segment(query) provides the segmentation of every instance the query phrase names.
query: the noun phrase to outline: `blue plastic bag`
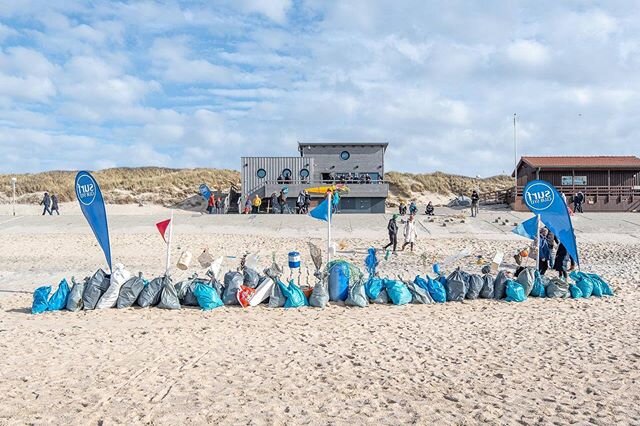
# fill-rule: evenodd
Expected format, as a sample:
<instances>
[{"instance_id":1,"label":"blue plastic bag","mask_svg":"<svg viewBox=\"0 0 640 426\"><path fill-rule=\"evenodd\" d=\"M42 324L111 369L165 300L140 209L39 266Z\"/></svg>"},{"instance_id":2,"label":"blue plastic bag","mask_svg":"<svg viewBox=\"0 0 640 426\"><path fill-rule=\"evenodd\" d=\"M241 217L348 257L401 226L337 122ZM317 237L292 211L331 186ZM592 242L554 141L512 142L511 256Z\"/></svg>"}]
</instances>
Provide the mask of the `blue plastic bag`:
<instances>
[{"instance_id":1,"label":"blue plastic bag","mask_svg":"<svg viewBox=\"0 0 640 426\"><path fill-rule=\"evenodd\" d=\"M411 293L407 287L402 281L385 279L384 284L387 293L393 304L398 305L402 305L410 303L412 301L412 297Z\"/></svg>"},{"instance_id":2,"label":"blue plastic bag","mask_svg":"<svg viewBox=\"0 0 640 426\"><path fill-rule=\"evenodd\" d=\"M55 311L64 309L66 306L67 300L70 293L70 289L65 278L60 283L57 290L54 293L48 300L48 304L47 311Z\"/></svg>"},{"instance_id":3,"label":"blue plastic bag","mask_svg":"<svg viewBox=\"0 0 640 426\"><path fill-rule=\"evenodd\" d=\"M598 297L602 297L603 295L603 293L601 285L599 281L596 280L590 279L592 283L593 287L592 295Z\"/></svg>"},{"instance_id":4,"label":"blue plastic bag","mask_svg":"<svg viewBox=\"0 0 640 426\"><path fill-rule=\"evenodd\" d=\"M350 272L348 263L339 261L331 267L329 274L329 292L331 301L345 301L348 296L348 291L350 275Z\"/></svg>"},{"instance_id":5,"label":"blue plastic bag","mask_svg":"<svg viewBox=\"0 0 640 426\"><path fill-rule=\"evenodd\" d=\"M288 285L277 279L277 284L281 290L286 299L284 306L286 308L296 308L305 306L309 306L308 301L306 297L300 288L295 284L293 278Z\"/></svg>"},{"instance_id":6,"label":"blue plastic bag","mask_svg":"<svg viewBox=\"0 0 640 426\"><path fill-rule=\"evenodd\" d=\"M506 296L507 296L505 300L508 302L523 302L526 298L524 288L521 284L517 282L512 280L508 280L506 284Z\"/></svg>"},{"instance_id":7,"label":"blue plastic bag","mask_svg":"<svg viewBox=\"0 0 640 426\"><path fill-rule=\"evenodd\" d=\"M576 282L576 284L580 289L582 293L584 298L590 298L593 292L593 283L591 279L586 274L582 272L575 271L570 273L570 277Z\"/></svg>"},{"instance_id":8,"label":"blue plastic bag","mask_svg":"<svg viewBox=\"0 0 640 426\"><path fill-rule=\"evenodd\" d=\"M369 248L367 257L365 259L364 263L368 272L370 276L374 276L376 272L376 268L378 264L378 262L375 248Z\"/></svg>"},{"instance_id":9,"label":"blue plastic bag","mask_svg":"<svg viewBox=\"0 0 640 426\"><path fill-rule=\"evenodd\" d=\"M207 311L224 305L218 294L214 288L208 285L198 282L195 286L193 293L198 303L202 310Z\"/></svg>"},{"instance_id":10,"label":"blue plastic bag","mask_svg":"<svg viewBox=\"0 0 640 426\"><path fill-rule=\"evenodd\" d=\"M575 299L582 298L583 296L582 292L578 286L574 284L570 284L569 286L569 290L571 295L571 298Z\"/></svg>"},{"instance_id":11,"label":"blue plastic bag","mask_svg":"<svg viewBox=\"0 0 640 426\"><path fill-rule=\"evenodd\" d=\"M602 279L599 275L595 274L587 274L591 279L593 283L597 282L599 283L602 293L603 296L613 296L614 294L608 283Z\"/></svg>"},{"instance_id":12,"label":"blue plastic bag","mask_svg":"<svg viewBox=\"0 0 640 426\"><path fill-rule=\"evenodd\" d=\"M427 276L427 282L428 290L432 298L438 303L446 303L446 291L445 286L447 282L446 277L442 275L435 280Z\"/></svg>"},{"instance_id":13,"label":"blue plastic bag","mask_svg":"<svg viewBox=\"0 0 640 426\"><path fill-rule=\"evenodd\" d=\"M32 314L37 314L42 313L46 311L48 307L48 297L51 291L51 286L43 286L38 288L34 291L33 296L32 311L31 309Z\"/></svg>"},{"instance_id":14,"label":"blue plastic bag","mask_svg":"<svg viewBox=\"0 0 640 426\"><path fill-rule=\"evenodd\" d=\"M542 279L540 273L536 269L535 273L535 277L533 286L530 295L534 297L539 297L541 298L546 297L546 291L544 286L542 282Z\"/></svg>"},{"instance_id":15,"label":"blue plastic bag","mask_svg":"<svg viewBox=\"0 0 640 426\"><path fill-rule=\"evenodd\" d=\"M370 300L375 300L379 297L380 293L383 288L383 279L376 277L370 277L365 285L365 292L367 296Z\"/></svg>"}]
</instances>

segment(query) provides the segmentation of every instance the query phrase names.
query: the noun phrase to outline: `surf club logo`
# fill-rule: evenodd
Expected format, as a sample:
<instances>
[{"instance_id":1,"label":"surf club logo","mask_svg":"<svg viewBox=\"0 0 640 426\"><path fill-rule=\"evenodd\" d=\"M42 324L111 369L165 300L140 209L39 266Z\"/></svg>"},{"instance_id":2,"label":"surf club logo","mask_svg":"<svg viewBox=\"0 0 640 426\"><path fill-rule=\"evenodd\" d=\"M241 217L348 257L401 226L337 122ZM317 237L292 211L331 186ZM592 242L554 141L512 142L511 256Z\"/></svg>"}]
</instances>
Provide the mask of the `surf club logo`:
<instances>
[{"instance_id":1,"label":"surf club logo","mask_svg":"<svg viewBox=\"0 0 640 426\"><path fill-rule=\"evenodd\" d=\"M78 199L82 204L87 206L92 204L95 199L97 190L97 185L93 178L90 175L84 174L77 179L76 186L76 194Z\"/></svg>"},{"instance_id":2,"label":"surf club logo","mask_svg":"<svg viewBox=\"0 0 640 426\"><path fill-rule=\"evenodd\" d=\"M538 182L540 183L534 183L527 187L524 194L525 204L533 211L542 211L548 209L554 203L555 193L554 189L547 184Z\"/></svg>"}]
</instances>

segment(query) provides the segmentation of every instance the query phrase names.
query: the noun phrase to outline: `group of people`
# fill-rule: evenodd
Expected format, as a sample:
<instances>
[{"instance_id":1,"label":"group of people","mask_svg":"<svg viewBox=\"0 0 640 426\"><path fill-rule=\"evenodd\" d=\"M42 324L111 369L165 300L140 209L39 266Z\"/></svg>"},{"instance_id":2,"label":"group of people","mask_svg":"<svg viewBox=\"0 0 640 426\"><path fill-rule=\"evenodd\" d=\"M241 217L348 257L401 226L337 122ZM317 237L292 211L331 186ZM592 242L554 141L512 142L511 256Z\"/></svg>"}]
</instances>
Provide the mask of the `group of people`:
<instances>
[{"instance_id":1,"label":"group of people","mask_svg":"<svg viewBox=\"0 0 640 426\"><path fill-rule=\"evenodd\" d=\"M585 197L584 193L580 192L577 192L573 197L574 213L583 213L583 204L585 201Z\"/></svg>"},{"instance_id":2,"label":"group of people","mask_svg":"<svg viewBox=\"0 0 640 426\"><path fill-rule=\"evenodd\" d=\"M575 262L569 254L566 248L548 228L544 227L539 230L539 237L537 242L538 248L537 256L539 256L538 268L541 275L543 275L550 269L557 271L560 278L567 279L568 273L575 268ZM519 252L515 257L517 265L521 265L522 257L529 256L529 252Z\"/></svg>"},{"instance_id":3,"label":"group of people","mask_svg":"<svg viewBox=\"0 0 640 426\"><path fill-rule=\"evenodd\" d=\"M414 216L418 214L418 208L415 200L412 200L408 205L403 201L400 202L398 207L400 216L404 216L408 214ZM436 213L433 205L431 201L429 201L425 209L425 214L432 216Z\"/></svg>"},{"instance_id":4,"label":"group of people","mask_svg":"<svg viewBox=\"0 0 640 426\"><path fill-rule=\"evenodd\" d=\"M370 173L341 173L335 174L330 172L327 179L325 179L325 183L332 183L355 184L369 184L373 182Z\"/></svg>"},{"instance_id":5,"label":"group of people","mask_svg":"<svg viewBox=\"0 0 640 426\"><path fill-rule=\"evenodd\" d=\"M42 215L45 215L47 213L52 216L54 212L58 215L60 215L59 209L58 198L56 194L49 195L49 193L45 192L42 200L39 205L43 205L43 211Z\"/></svg>"},{"instance_id":6,"label":"group of people","mask_svg":"<svg viewBox=\"0 0 640 426\"><path fill-rule=\"evenodd\" d=\"M224 214L225 202L221 197L217 197L212 193L208 199L207 208L207 212L210 214Z\"/></svg>"},{"instance_id":7,"label":"group of people","mask_svg":"<svg viewBox=\"0 0 640 426\"><path fill-rule=\"evenodd\" d=\"M273 214L279 213L281 214L292 213L288 205L286 192L283 188L279 194L275 192L272 193L268 201L267 211ZM311 202L311 197L307 190L302 190L298 195L296 201L296 214L308 214ZM247 214L251 213L256 214L260 213L263 201L258 194L255 194L253 198L247 197L243 213Z\"/></svg>"},{"instance_id":8,"label":"group of people","mask_svg":"<svg viewBox=\"0 0 640 426\"><path fill-rule=\"evenodd\" d=\"M404 242L401 249L403 251L409 245L412 252L413 252L415 243L417 239L417 234L415 226L415 214L410 214L407 220L401 219L401 223L403 223L403 232ZM392 248L395 255L397 248L397 236L399 229L397 221L399 215L394 213L392 217L389 221L387 227L389 238L389 243L383 247L383 251Z\"/></svg>"}]
</instances>

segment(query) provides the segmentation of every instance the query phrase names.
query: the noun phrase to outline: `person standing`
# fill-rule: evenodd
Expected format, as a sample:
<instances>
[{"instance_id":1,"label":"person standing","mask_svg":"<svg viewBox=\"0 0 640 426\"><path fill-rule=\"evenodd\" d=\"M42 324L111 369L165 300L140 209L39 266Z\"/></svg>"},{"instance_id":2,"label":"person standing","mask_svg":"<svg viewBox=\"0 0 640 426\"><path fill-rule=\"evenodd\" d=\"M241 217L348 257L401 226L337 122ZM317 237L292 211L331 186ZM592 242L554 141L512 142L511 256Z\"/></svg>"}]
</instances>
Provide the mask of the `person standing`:
<instances>
[{"instance_id":1,"label":"person standing","mask_svg":"<svg viewBox=\"0 0 640 426\"><path fill-rule=\"evenodd\" d=\"M405 224L404 229L404 243L402 247L402 252L408 244L410 246L412 253L414 249L414 244L417 238L417 233L415 227L414 216L410 214L409 218Z\"/></svg>"},{"instance_id":2,"label":"person standing","mask_svg":"<svg viewBox=\"0 0 640 426\"><path fill-rule=\"evenodd\" d=\"M554 269L559 273L559 277L566 281L568 276L567 272L569 268L570 257L567 251L565 246L561 243L559 243L556 254L554 262Z\"/></svg>"},{"instance_id":3,"label":"person standing","mask_svg":"<svg viewBox=\"0 0 640 426\"><path fill-rule=\"evenodd\" d=\"M426 212L425 210L426 215L434 216L434 207L431 201L429 201L426 207Z\"/></svg>"},{"instance_id":4,"label":"person standing","mask_svg":"<svg viewBox=\"0 0 640 426\"><path fill-rule=\"evenodd\" d=\"M208 200L207 209L208 214L212 214L213 212L214 207L215 203L215 198L213 194L211 193Z\"/></svg>"},{"instance_id":5,"label":"person standing","mask_svg":"<svg viewBox=\"0 0 640 426\"><path fill-rule=\"evenodd\" d=\"M215 213L218 214L220 210L220 198L215 198L214 196L215 202L214 206L215 210Z\"/></svg>"},{"instance_id":6,"label":"person standing","mask_svg":"<svg viewBox=\"0 0 640 426\"><path fill-rule=\"evenodd\" d=\"M472 217L476 217L478 213L479 195L477 191L473 190L471 197L471 215Z\"/></svg>"},{"instance_id":7,"label":"person standing","mask_svg":"<svg viewBox=\"0 0 640 426\"><path fill-rule=\"evenodd\" d=\"M271 213L274 214L276 213L276 207L278 203L278 197L276 193L274 192L273 192L270 199L271 201Z\"/></svg>"},{"instance_id":8,"label":"person standing","mask_svg":"<svg viewBox=\"0 0 640 426\"><path fill-rule=\"evenodd\" d=\"M296 213L301 215L304 211L304 206L305 198L304 191L300 191L296 201Z\"/></svg>"},{"instance_id":9,"label":"person standing","mask_svg":"<svg viewBox=\"0 0 640 426\"><path fill-rule=\"evenodd\" d=\"M51 196L51 215L55 212L58 214L56 215L60 215L59 210L58 199L57 195L53 194Z\"/></svg>"},{"instance_id":10,"label":"person standing","mask_svg":"<svg viewBox=\"0 0 640 426\"><path fill-rule=\"evenodd\" d=\"M393 214L392 218L389 220L387 228L389 236L389 243L382 249L385 250L392 246L393 248L393 253L396 253L397 245L397 236L398 228L396 220L397 220L398 214Z\"/></svg>"},{"instance_id":11,"label":"person standing","mask_svg":"<svg viewBox=\"0 0 640 426\"><path fill-rule=\"evenodd\" d=\"M45 192L43 196L43 198L40 204L44 206L44 207L42 215L44 215L48 212L52 216L52 212L50 208L51 206L51 199L48 193L49 192Z\"/></svg>"},{"instance_id":12,"label":"person standing","mask_svg":"<svg viewBox=\"0 0 640 426\"><path fill-rule=\"evenodd\" d=\"M258 194L255 194L253 202L253 214L258 214L262 201Z\"/></svg>"},{"instance_id":13,"label":"person standing","mask_svg":"<svg viewBox=\"0 0 640 426\"><path fill-rule=\"evenodd\" d=\"M280 209L280 213L283 214L285 213L285 209L287 208L287 198L285 193L284 190L281 190L278 198L278 202Z\"/></svg>"},{"instance_id":14,"label":"person standing","mask_svg":"<svg viewBox=\"0 0 640 426\"><path fill-rule=\"evenodd\" d=\"M409 209L409 214L412 216L416 214L417 214L418 209L415 200L413 200L410 202Z\"/></svg>"},{"instance_id":15,"label":"person standing","mask_svg":"<svg viewBox=\"0 0 640 426\"><path fill-rule=\"evenodd\" d=\"M402 200L399 204L399 214L401 215L405 214L403 213L404 207L404 203Z\"/></svg>"},{"instance_id":16,"label":"person standing","mask_svg":"<svg viewBox=\"0 0 640 426\"><path fill-rule=\"evenodd\" d=\"M309 213L310 209L311 197L307 190L304 190L305 199L304 202L304 206L305 214Z\"/></svg>"},{"instance_id":17,"label":"person standing","mask_svg":"<svg viewBox=\"0 0 640 426\"><path fill-rule=\"evenodd\" d=\"M551 252L548 241L548 228L541 228L539 236L539 248L538 246L539 254L539 271L541 275L545 274L549 267L549 263L551 255Z\"/></svg>"}]
</instances>

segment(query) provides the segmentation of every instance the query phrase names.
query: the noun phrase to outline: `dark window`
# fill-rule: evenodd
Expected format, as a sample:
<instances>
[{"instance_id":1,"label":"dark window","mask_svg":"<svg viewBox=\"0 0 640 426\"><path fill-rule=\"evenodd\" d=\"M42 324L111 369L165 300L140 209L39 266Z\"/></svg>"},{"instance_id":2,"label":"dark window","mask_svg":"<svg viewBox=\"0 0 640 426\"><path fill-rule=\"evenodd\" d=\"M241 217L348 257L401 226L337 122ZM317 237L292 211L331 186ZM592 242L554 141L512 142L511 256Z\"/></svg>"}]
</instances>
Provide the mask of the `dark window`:
<instances>
[{"instance_id":1,"label":"dark window","mask_svg":"<svg viewBox=\"0 0 640 426\"><path fill-rule=\"evenodd\" d=\"M262 169L258 169L256 173L257 177L261 179L265 177L266 177L266 172L265 170L261 168Z\"/></svg>"},{"instance_id":2,"label":"dark window","mask_svg":"<svg viewBox=\"0 0 640 426\"><path fill-rule=\"evenodd\" d=\"M343 160L348 160L350 157L350 153L347 151L342 151L340 154L340 158Z\"/></svg>"},{"instance_id":3,"label":"dark window","mask_svg":"<svg viewBox=\"0 0 640 426\"><path fill-rule=\"evenodd\" d=\"M282 171L282 175L284 179L291 179L292 175L292 173L290 169L286 168Z\"/></svg>"},{"instance_id":4,"label":"dark window","mask_svg":"<svg viewBox=\"0 0 640 426\"><path fill-rule=\"evenodd\" d=\"M309 177L309 170L305 168L303 168L300 172L300 177L303 179L305 179Z\"/></svg>"}]
</instances>

